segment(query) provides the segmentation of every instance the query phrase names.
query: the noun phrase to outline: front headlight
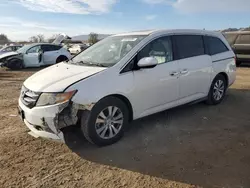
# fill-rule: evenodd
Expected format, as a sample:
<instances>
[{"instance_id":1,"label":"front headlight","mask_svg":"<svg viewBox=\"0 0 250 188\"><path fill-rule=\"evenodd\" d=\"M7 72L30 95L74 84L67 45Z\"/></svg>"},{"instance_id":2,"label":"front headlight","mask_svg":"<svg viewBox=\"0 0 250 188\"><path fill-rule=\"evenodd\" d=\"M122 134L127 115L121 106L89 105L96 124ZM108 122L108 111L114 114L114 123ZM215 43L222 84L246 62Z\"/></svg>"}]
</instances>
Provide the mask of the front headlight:
<instances>
[{"instance_id":1,"label":"front headlight","mask_svg":"<svg viewBox=\"0 0 250 188\"><path fill-rule=\"evenodd\" d=\"M76 92L76 90L72 91L63 93L42 93L39 98L36 104L36 106L41 106L52 105L60 103L63 103L68 101L73 97Z\"/></svg>"}]
</instances>

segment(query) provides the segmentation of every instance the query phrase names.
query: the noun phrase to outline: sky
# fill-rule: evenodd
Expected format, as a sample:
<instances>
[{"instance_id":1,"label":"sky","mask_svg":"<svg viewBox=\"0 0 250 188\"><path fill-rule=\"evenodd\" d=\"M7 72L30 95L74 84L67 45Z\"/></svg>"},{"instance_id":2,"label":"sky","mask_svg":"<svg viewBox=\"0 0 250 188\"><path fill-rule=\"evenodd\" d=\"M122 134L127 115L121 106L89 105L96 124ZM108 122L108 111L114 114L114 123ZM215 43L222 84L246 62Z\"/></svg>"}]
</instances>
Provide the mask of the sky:
<instances>
[{"instance_id":1,"label":"sky","mask_svg":"<svg viewBox=\"0 0 250 188\"><path fill-rule=\"evenodd\" d=\"M43 34L47 37L51 37L53 34L64 33L70 36L74 36L93 32L105 34L113 34L130 31L153 29L197 29L218 30L231 27L235 28L250 27L250 0L0 0L0 33L5 33L12 41L28 40L32 35Z\"/></svg>"}]
</instances>

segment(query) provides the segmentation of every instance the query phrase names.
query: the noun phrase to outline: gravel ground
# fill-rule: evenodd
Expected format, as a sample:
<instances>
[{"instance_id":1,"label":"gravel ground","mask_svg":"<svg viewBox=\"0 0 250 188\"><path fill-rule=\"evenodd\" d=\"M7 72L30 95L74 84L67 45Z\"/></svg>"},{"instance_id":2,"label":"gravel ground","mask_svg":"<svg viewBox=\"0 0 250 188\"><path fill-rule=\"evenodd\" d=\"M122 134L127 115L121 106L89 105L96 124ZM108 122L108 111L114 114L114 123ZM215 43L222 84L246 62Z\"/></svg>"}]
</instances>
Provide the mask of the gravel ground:
<instances>
[{"instance_id":1,"label":"gravel ground","mask_svg":"<svg viewBox=\"0 0 250 188\"><path fill-rule=\"evenodd\" d=\"M217 106L208 106L202 103L193 105L188 105L162 112L136 121L132 123L121 141L114 145L102 148L98 148L87 143L77 128L64 129L67 144L40 138L36 139L27 134L27 129L17 115L16 107L20 89L23 81L37 70L11 71L0 69L0 158L0 187L42 187L46 188L59 187L85 187L92 188L107 187L111 188L126 187L132 188L143 187L177 187L186 188L197 187L250 188L250 119L249 113L250 99L250 68L242 67L237 70L238 74L236 83L230 88L223 103Z\"/></svg>"}]
</instances>

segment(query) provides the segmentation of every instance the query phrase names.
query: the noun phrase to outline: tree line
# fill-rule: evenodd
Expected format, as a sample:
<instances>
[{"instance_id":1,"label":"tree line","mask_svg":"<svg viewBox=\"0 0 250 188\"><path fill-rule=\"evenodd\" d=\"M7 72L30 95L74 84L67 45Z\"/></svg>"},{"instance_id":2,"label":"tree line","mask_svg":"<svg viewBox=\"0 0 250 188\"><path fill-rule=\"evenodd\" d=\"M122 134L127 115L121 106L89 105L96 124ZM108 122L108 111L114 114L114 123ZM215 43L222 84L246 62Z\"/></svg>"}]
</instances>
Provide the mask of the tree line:
<instances>
[{"instance_id":1,"label":"tree line","mask_svg":"<svg viewBox=\"0 0 250 188\"><path fill-rule=\"evenodd\" d=\"M35 36L31 36L28 41L22 41L22 43L30 43L28 42L34 43L38 43L47 42L51 43L56 39L59 34L56 34L46 39L44 35L43 34L39 34ZM89 34L88 42L91 44L93 44L97 42L98 42L99 38L98 40L98 34L93 32ZM7 37L8 36L4 34L0 34L0 44L2 45L7 44L12 42L14 41L12 41Z\"/></svg>"}]
</instances>

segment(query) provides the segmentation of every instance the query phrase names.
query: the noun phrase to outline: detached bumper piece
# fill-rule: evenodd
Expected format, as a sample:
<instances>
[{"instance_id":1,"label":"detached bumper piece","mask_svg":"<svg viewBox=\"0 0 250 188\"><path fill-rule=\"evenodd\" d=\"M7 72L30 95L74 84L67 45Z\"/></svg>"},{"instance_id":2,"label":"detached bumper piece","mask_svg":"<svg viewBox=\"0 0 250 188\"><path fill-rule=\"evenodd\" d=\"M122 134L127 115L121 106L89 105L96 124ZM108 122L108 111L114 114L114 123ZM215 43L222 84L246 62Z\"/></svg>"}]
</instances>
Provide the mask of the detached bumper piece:
<instances>
[{"instance_id":1,"label":"detached bumper piece","mask_svg":"<svg viewBox=\"0 0 250 188\"><path fill-rule=\"evenodd\" d=\"M24 122L26 126L30 129L30 132L28 132L30 135L36 138L41 137L57 140L62 140L63 136L63 133L58 133L61 134L60 136L53 133L52 132L50 129L51 133L43 130L44 129L40 126L36 126L31 124L26 120L24 118Z\"/></svg>"}]
</instances>

